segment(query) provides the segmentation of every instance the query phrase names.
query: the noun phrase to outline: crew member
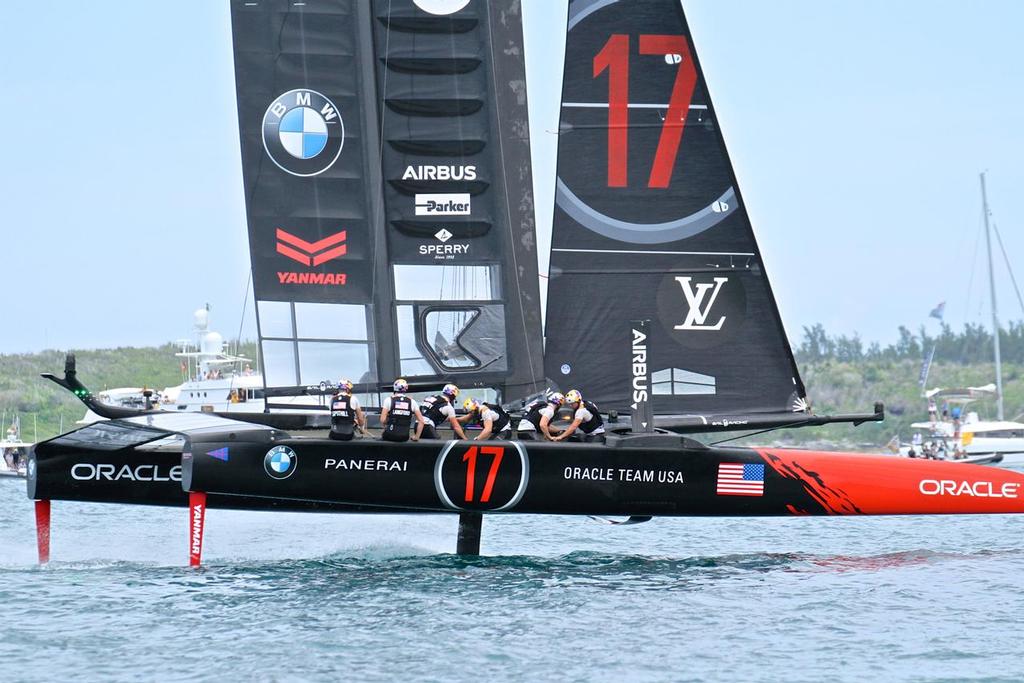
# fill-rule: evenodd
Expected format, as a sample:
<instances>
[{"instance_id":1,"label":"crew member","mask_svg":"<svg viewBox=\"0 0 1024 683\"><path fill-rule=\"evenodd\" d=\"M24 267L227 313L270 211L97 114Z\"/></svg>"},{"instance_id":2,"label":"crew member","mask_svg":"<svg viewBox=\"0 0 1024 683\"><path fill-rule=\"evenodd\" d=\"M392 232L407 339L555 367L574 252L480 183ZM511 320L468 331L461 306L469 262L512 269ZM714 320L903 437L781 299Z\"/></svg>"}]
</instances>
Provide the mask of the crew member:
<instances>
[{"instance_id":1,"label":"crew member","mask_svg":"<svg viewBox=\"0 0 1024 683\"><path fill-rule=\"evenodd\" d=\"M446 384L440 394L424 399L422 412L423 420L417 427L417 438L438 439L437 429L440 424L447 421L450 425L460 440L467 438L455 412L454 403L460 391L455 384Z\"/></svg>"},{"instance_id":2,"label":"crew member","mask_svg":"<svg viewBox=\"0 0 1024 683\"><path fill-rule=\"evenodd\" d=\"M543 439L549 440L553 438L550 432L550 423L559 407L564 403L564 396L560 393L555 392L544 398L533 402L526 407L524 415L517 428L517 436L518 440L531 441Z\"/></svg>"},{"instance_id":3,"label":"crew member","mask_svg":"<svg viewBox=\"0 0 1024 683\"><path fill-rule=\"evenodd\" d=\"M417 434L421 431L424 420L416 401L406 395L408 384L405 379L397 379L393 386L394 393L388 400L381 410L382 439L394 442L404 442L409 440L411 424L414 415L418 423ZM418 440L418 436L413 436L413 441Z\"/></svg>"},{"instance_id":4,"label":"crew member","mask_svg":"<svg viewBox=\"0 0 1024 683\"><path fill-rule=\"evenodd\" d=\"M329 437L335 440L348 441L353 439L356 427L365 434L365 427L366 423L364 414L356 397L352 395L353 383L347 379L342 379L339 383L337 393L331 398L331 426Z\"/></svg>"},{"instance_id":5,"label":"crew member","mask_svg":"<svg viewBox=\"0 0 1024 683\"><path fill-rule=\"evenodd\" d=\"M482 430L474 439L478 440L501 439L506 440L511 438L511 419L507 412L499 405L479 401L473 398L469 398L462 404L467 413L458 420L463 423L478 419L482 426Z\"/></svg>"},{"instance_id":6,"label":"crew member","mask_svg":"<svg viewBox=\"0 0 1024 683\"><path fill-rule=\"evenodd\" d=\"M574 389L566 393L565 401L574 412L573 422L560 434L551 440L556 441L563 441L569 438L579 431L578 439L585 442L604 442L604 431L603 421L596 405L589 401L583 400L581 393Z\"/></svg>"}]
</instances>

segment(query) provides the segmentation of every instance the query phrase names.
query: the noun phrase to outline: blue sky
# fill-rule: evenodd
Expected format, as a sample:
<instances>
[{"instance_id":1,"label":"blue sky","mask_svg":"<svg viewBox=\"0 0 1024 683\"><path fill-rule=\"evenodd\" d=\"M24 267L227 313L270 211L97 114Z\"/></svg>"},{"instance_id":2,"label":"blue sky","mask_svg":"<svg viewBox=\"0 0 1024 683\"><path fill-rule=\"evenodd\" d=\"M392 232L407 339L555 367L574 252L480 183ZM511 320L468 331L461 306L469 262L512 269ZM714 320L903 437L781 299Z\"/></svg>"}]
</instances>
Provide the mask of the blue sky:
<instances>
[{"instance_id":1,"label":"blue sky","mask_svg":"<svg viewBox=\"0 0 1024 683\"><path fill-rule=\"evenodd\" d=\"M684 5L788 332L796 343L803 327L820 321L828 329L888 343L901 323L916 327L938 301L947 300L948 322L988 321L982 289L987 283L980 250L973 266L981 213L977 173L988 169L990 204L1012 262L1024 254L1024 130L1024 51L1018 33L1024 22L1024 3L1014 0L829 0L686 0ZM5 254L4 322L0 353L160 343L190 335L191 311L209 301L216 327L228 337L238 333L249 274L227 2L196 0L168 3L63 1L6 5L0 31L0 79L5 95L0 127L5 133L0 160L0 226ZM565 9L557 0L524 0L539 225L543 236L550 226L555 154L553 130L557 125ZM1005 273L997 278L1003 320L1024 318ZM251 300L242 336L255 336Z\"/></svg>"}]
</instances>

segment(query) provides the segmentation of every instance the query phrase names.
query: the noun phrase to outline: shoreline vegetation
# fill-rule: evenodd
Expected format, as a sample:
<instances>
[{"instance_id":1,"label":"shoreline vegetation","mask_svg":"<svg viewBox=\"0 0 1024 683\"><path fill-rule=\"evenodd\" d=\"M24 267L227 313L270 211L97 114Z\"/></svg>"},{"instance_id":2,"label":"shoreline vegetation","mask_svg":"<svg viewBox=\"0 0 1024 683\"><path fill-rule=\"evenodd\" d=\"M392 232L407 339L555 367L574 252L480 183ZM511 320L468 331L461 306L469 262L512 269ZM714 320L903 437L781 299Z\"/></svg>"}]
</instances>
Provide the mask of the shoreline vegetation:
<instances>
[{"instance_id":1,"label":"shoreline vegetation","mask_svg":"<svg viewBox=\"0 0 1024 683\"><path fill-rule=\"evenodd\" d=\"M886 403L886 421L858 426L840 425L775 431L733 441L737 445L822 446L879 451L895 434L908 441L913 434L909 424L927 419L926 406L918 383L924 355L935 347L927 387L981 386L995 381L991 334L979 325L968 325L958 332L944 324L937 335L929 335L924 328L915 333L901 326L897 342L884 347L876 343L865 345L858 336L830 336L820 324L805 329L794 351L815 414L869 412L876 400ZM6 427L17 413L21 420L22 437L27 440L45 439L58 435L61 425L68 432L86 412L78 399L39 377L42 372L62 373L65 351L48 350L36 353L0 354L0 411ZM161 389L185 381L175 343L153 347L130 347L75 351L79 377L93 391L129 386ZM1012 322L1001 330L1005 414L1010 421L1024 412L1024 322ZM995 400L981 400L971 405L983 418L995 419ZM256 343L243 341L237 351L243 356L256 359ZM723 440L742 433L702 435L706 442Z\"/></svg>"}]
</instances>

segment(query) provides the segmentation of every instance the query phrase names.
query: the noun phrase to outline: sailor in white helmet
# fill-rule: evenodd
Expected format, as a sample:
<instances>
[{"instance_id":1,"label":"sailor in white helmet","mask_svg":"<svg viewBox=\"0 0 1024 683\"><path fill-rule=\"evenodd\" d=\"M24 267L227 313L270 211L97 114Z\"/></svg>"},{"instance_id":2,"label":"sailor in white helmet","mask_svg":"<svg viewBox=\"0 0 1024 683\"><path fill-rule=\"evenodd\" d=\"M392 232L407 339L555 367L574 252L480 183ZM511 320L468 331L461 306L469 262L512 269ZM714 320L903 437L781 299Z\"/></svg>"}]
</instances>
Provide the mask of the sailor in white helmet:
<instances>
[{"instance_id":1,"label":"sailor in white helmet","mask_svg":"<svg viewBox=\"0 0 1024 683\"><path fill-rule=\"evenodd\" d=\"M409 440L411 423L414 416L418 422L417 434L421 431L424 420L416 401L406 395L408 384L406 380L399 378L393 384L394 394L387 400L382 408L380 419L382 427L381 439L389 441L398 442L404 442ZM413 441L418 440L418 436L414 436Z\"/></svg>"},{"instance_id":2,"label":"sailor in white helmet","mask_svg":"<svg viewBox=\"0 0 1024 683\"><path fill-rule=\"evenodd\" d=\"M440 394L424 399L422 406L423 422L417 426L416 438L438 439L437 429L442 423L448 422L459 439L466 439L465 433L456 414L454 403L460 391L456 385L448 383L444 386Z\"/></svg>"},{"instance_id":3,"label":"sailor in white helmet","mask_svg":"<svg viewBox=\"0 0 1024 683\"><path fill-rule=\"evenodd\" d=\"M544 439L549 440L553 438L550 432L550 423L558 409L564 402L564 397L561 393L555 392L546 397L533 402L526 407L523 417L517 427L517 439L527 441Z\"/></svg>"},{"instance_id":4,"label":"sailor in white helmet","mask_svg":"<svg viewBox=\"0 0 1024 683\"><path fill-rule=\"evenodd\" d=\"M573 440L580 440L586 442L604 441L604 431L603 421L596 405L589 401L585 401L579 391L574 389L569 391L565 395L565 401L574 411L574 418L572 423L556 437L552 437L552 441L563 441L570 438L579 430L580 434Z\"/></svg>"},{"instance_id":5,"label":"sailor in white helmet","mask_svg":"<svg viewBox=\"0 0 1024 683\"><path fill-rule=\"evenodd\" d=\"M473 398L468 398L463 404L466 414L458 419L463 423L474 421L479 421L482 426L481 432L476 436L474 440L502 439L506 440L512 437L511 419L507 412L499 405L479 401Z\"/></svg>"}]
</instances>

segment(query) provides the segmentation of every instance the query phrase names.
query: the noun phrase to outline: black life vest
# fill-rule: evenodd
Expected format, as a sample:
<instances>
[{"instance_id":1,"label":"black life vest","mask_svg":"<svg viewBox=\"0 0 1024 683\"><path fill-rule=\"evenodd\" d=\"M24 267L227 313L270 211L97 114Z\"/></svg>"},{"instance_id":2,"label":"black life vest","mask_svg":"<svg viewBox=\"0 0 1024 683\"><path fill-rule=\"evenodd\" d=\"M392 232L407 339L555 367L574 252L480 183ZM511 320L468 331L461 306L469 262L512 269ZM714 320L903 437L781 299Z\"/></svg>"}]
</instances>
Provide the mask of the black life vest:
<instances>
[{"instance_id":1,"label":"black life vest","mask_svg":"<svg viewBox=\"0 0 1024 683\"><path fill-rule=\"evenodd\" d=\"M488 408L498 414L498 419L492 423L492 433L497 434L504 430L510 423L511 419L507 412L499 405L494 405L487 403L482 403L482 408ZM481 410L481 422L482 420L482 416L483 410Z\"/></svg>"},{"instance_id":2,"label":"black life vest","mask_svg":"<svg viewBox=\"0 0 1024 683\"><path fill-rule=\"evenodd\" d=\"M592 414L592 418L586 422L581 424L579 429L586 434L590 434L599 428L603 427L603 421L596 405L589 401L583 400L582 405Z\"/></svg>"},{"instance_id":3,"label":"black life vest","mask_svg":"<svg viewBox=\"0 0 1024 683\"><path fill-rule=\"evenodd\" d=\"M339 393L334 395L331 402L331 428L333 432L348 434L352 432L353 425L355 424L355 411L351 405L351 396L343 393Z\"/></svg>"},{"instance_id":4,"label":"black life vest","mask_svg":"<svg viewBox=\"0 0 1024 683\"><path fill-rule=\"evenodd\" d=\"M408 432L410 429L413 412L411 399L404 395L393 395L390 400L390 407L387 419L386 429L389 431L403 431Z\"/></svg>"},{"instance_id":5,"label":"black life vest","mask_svg":"<svg viewBox=\"0 0 1024 683\"><path fill-rule=\"evenodd\" d=\"M421 412L424 418L429 423L433 423L436 427L446 422L447 418L442 411L445 407L449 405L448 399L443 395L437 395L432 397L425 399L423 403L424 408Z\"/></svg>"},{"instance_id":6,"label":"black life vest","mask_svg":"<svg viewBox=\"0 0 1024 683\"><path fill-rule=\"evenodd\" d=\"M540 411L549 405L547 400L541 399L534 402L527 406L523 419L531 424L539 431L541 430L541 424L542 416Z\"/></svg>"}]
</instances>

